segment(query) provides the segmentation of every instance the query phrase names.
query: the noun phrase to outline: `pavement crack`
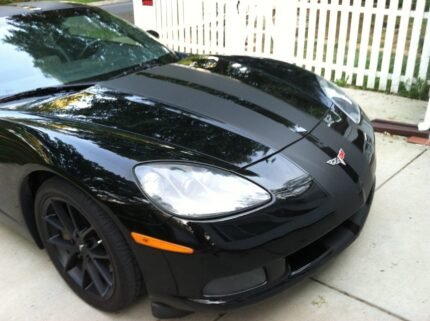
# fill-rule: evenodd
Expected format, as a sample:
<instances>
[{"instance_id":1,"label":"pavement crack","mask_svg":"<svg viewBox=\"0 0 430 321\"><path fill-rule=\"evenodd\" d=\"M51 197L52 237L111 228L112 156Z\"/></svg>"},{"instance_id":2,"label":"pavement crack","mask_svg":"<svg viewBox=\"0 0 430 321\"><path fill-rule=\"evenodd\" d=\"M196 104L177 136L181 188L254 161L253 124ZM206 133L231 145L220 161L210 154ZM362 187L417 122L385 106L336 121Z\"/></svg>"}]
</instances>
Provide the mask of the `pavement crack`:
<instances>
[{"instance_id":1,"label":"pavement crack","mask_svg":"<svg viewBox=\"0 0 430 321\"><path fill-rule=\"evenodd\" d=\"M226 315L226 313L222 313L218 315L213 321L218 321Z\"/></svg>"},{"instance_id":2,"label":"pavement crack","mask_svg":"<svg viewBox=\"0 0 430 321\"><path fill-rule=\"evenodd\" d=\"M368 301L358 297L352 294L345 291L339 289L326 283L311 277L310 279L315 282L319 284L329 288L335 291L351 298L365 304L391 316L403 321L410 321L410 320L390 311L386 309Z\"/></svg>"},{"instance_id":3,"label":"pavement crack","mask_svg":"<svg viewBox=\"0 0 430 321\"><path fill-rule=\"evenodd\" d=\"M420 157L426 152L429 150L425 149L422 151L416 156L403 166L388 178L380 185L376 188L376 191L380 189L397 175L407 167Z\"/></svg>"}]
</instances>

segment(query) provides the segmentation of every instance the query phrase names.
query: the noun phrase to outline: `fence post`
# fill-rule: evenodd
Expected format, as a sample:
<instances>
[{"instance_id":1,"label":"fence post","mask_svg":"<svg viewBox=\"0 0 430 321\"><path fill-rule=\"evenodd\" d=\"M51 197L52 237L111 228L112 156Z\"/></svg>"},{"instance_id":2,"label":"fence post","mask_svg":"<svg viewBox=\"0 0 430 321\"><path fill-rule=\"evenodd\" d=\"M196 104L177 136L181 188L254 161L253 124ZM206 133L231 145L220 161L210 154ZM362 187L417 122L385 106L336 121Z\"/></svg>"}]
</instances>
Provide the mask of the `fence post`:
<instances>
[{"instance_id":1,"label":"fence post","mask_svg":"<svg viewBox=\"0 0 430 321\"><path fill-rule=\"evenodd\" d=\"M418 124L418 129L421 131L425 131L430 129L430 100L429 100L425 116L424 121Z\"/></svg>"},{"instance_id":2,"label":"fence post","mask_svg":"<svg viewBox=\"0 0 430 321\"><path fill-rule=\"evenodd\" d=\"M290 0L286 1L282 0L277 2L276 13L276 23L274 37L274 54L276 59L293 63L295 62L294 55L295 44L296 38L297 18L298 0Z\"/></svg>"}]
</instances>

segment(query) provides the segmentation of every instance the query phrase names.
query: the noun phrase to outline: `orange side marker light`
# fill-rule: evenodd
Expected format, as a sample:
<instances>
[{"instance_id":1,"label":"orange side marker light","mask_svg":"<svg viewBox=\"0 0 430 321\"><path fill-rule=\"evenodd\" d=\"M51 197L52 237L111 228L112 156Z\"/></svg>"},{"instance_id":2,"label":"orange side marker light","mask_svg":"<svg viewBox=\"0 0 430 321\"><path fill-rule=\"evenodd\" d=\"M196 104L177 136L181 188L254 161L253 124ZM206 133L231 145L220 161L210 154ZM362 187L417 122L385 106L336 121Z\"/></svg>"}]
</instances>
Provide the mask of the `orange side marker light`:
<instances>
[{"instance_id":1,"label":"orange side marker light","mask_svg":"<svg viewBox=\"0 0 430 321\"><path fill-rule=\"evenodd\" d=\"M134 232L130 232L133 239L136 243L150 247L167 251L185 254L192 254L194 253L194 249L184 246L173 243L148 236L138 233Z\"/></svg>"}]
</instances>

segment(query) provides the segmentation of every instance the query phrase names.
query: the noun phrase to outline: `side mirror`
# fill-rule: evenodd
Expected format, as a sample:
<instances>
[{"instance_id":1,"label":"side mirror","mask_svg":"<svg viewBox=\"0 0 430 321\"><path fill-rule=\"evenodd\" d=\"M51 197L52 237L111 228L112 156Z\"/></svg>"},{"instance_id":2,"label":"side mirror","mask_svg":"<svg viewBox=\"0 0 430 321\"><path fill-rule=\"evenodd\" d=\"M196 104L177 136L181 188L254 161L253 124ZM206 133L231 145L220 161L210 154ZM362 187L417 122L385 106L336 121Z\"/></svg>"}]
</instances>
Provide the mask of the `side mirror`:
<instances>
[{"instance_id":1,"label":"side mirror","mask_svg":"<svg viewBox=\"0 0 430 321\"><path fill-rule=\"evenodd\" d=\"M153 30L147 30L146 32L153 36L155 38L159 39L159 33Z\"/></svg>"}]
</instances>

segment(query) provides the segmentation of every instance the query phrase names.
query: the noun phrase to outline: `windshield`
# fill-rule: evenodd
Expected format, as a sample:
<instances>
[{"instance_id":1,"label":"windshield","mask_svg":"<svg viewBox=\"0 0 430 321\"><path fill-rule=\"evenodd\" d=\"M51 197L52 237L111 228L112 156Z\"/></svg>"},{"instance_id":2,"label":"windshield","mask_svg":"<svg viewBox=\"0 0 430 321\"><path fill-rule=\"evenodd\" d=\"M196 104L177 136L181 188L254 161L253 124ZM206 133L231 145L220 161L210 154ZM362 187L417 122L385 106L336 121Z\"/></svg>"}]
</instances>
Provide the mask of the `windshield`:
<instances>
[{"instance_id":1,"label":"windshield","mask_svg":"<svg viewBox=\"0 0 430 321\"><path fill-rule=\"evenodd\" d=\"M106 80L134 66L151 62L168 63L176 60L174 54L142 31L119 19L101 10L93 8L73 8L67 9L0 18L0 97L12 95L42 87L54 86L87 81Z\"/></svg>"}]
</instances>

